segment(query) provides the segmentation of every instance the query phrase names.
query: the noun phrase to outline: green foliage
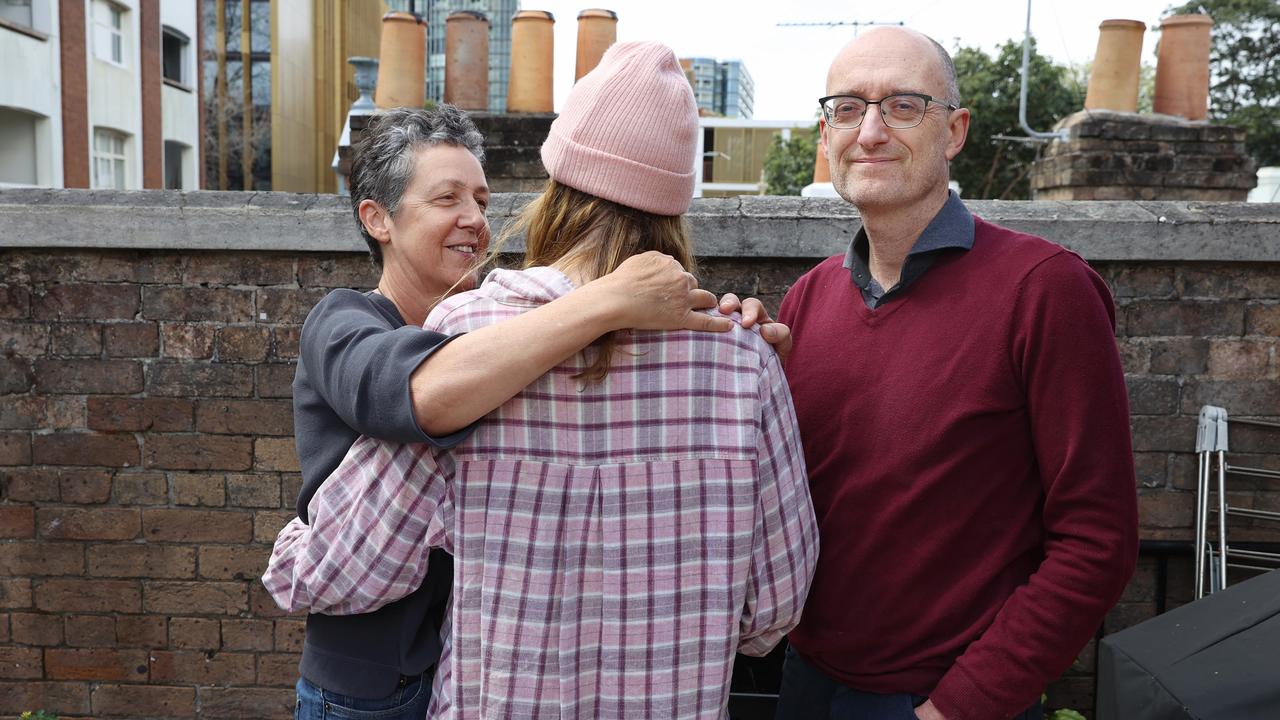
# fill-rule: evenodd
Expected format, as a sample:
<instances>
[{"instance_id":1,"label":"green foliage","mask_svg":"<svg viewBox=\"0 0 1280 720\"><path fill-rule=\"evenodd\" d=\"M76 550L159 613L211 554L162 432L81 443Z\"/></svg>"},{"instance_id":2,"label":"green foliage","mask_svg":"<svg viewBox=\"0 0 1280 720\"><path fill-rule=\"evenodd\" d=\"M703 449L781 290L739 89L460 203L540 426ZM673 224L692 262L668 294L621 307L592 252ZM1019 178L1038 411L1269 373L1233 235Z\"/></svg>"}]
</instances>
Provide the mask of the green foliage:
<instances>
[{"instance_id":1,"label":"green foliage","mask_svg":"<svg viewBox=\"0 0 1280 720\"><path fill-rule=\"evenodd\" d=\"M1088 720L1085 716L1076 710L1068 709L1059 709L1046 716L1046 720Z\"/></svg>"},{"instance_id":2,"label":"green foliage","mask_svg":"<svg viewBox=\"0 0 1280 720\"><path fill-rule=\"evenodd\" d=\"M961 185L963 196L973 199L1029 199L1030 185L1027 175L1040 147L1035 145L993 140L996 135L1025 137L1018 120L1022 49L1020 41L1007 41L992 58L979 48L961 47L953 53L963 106L971 110L971 123L965 148L951 164L951 177ZM1035 51L1033 43L1029 73L1027 122L1034 130L1047 131L1059 120L1083 107L1084 88L1077 89L1067 68L1053 64L1049 59Z\"/></svg>"},{"instance_id":3,"label":"green foliage","mask_svg":"<svg viewBox=\"0 0 1280 720\"><path fill-rule=\"evenodd\" d=\"M1274 0L1194 0L1168 10L1173 13L1205 13L1213 18L1211 62L1210 113L1212 120L1247 129L1246 148L1260 166L1280 165L1280 41L1280 4Z\"/></svg>"},{"instance_id":4,"label":"green foliage","mask_svg":"<svg viewBox=\"0 0 1280 720\"><path fill-rule=\"evenodd\" d=\"M21 714L18 720L58 720L57 716L47 713L41 709L33 712L28 711Z\"/></svg>"},{"instance_id":5,"label":"green foliage","mask_svg":"<svg viewBox=\"0 0 1280 720\"><path fill-rule=\"evenodd\" d=\"M816 123L811 132L793 131L790 139L784 141L780 135L775 135L764 159L763 173L767 195L800 195L802 189L812 182L815 156L819 137L818 127Z\"/></svg>"}]
</instances>

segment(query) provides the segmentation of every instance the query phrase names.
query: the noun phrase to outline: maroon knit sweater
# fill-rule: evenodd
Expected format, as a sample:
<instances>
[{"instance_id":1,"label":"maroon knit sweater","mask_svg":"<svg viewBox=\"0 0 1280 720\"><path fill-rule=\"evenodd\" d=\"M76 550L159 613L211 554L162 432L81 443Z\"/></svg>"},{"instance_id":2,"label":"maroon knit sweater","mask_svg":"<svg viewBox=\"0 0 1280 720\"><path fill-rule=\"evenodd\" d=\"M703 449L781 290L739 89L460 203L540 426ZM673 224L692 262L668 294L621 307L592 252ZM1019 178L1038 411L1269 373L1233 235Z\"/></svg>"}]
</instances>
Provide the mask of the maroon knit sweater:
<instances>
[{"instance_id":1,"label":"maroon knit sweater","mask_svg":"<svg viewBox=\"0 0 1280 720\"><path fill-rule=\"evenodd\" d=\"M944 255L900 297L870 311L837 255L800 278L784 300L779 319L791 326L796 346L785 364L800 425L821 537L821 556L801 624L789 637L798 652L828 675L862 691L926 694L949 720L991 720L1023 711L1072 661L1121 594L1137 559L1137 511L1126 387L1114 337L1114 306L1105 283L1076 255L1044 240L976 220L974 248Z\"/></svg>"}]
</instances>

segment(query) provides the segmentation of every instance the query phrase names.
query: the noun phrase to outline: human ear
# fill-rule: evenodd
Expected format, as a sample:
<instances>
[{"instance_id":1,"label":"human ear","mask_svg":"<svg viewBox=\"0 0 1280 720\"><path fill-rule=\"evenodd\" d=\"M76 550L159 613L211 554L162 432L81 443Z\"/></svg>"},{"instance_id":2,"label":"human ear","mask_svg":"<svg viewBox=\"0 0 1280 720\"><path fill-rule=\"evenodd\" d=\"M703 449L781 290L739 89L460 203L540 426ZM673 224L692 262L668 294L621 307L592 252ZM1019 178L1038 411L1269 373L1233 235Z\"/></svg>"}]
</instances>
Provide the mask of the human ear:
<instances>
[{"instance_id":1,"label":"human ear","mask_svg":"<svg viewBox=\"0 0 1280 720\"><path fill-rule=\"evenodd\" d=\"M371 199L363 199L358 206L358 212L360 220L367 232L377 241L384 244L390 242L390 215L380 204Z\"/></svg>"},{"instance_id":2,"label":"human ear","mask_svg":"<svg viewBox=\"0 0 1280 720\"><path fill-rule=\"evenodd\" d=\"M953 160L962 149L966 141L970 118L970 111L965 108L960 108L951 112L948 121L949 136L945 155L948 161Z\"/></svg>"}]
</instances>

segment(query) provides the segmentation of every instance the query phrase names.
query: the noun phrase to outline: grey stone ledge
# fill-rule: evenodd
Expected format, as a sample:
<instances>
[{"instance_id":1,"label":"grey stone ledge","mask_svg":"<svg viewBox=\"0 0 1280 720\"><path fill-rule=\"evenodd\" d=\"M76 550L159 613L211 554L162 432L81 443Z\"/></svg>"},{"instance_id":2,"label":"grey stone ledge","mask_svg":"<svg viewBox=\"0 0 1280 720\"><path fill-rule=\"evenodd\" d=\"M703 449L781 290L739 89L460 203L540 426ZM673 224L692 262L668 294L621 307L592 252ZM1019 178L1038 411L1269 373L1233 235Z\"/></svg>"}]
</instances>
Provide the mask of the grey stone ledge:
<instances>
[{"instance_id":1,"label":"grey stone ledge","mask_svg":"<svg viewBox=\"0 0 1280 720\"><path fill-rule=\"evenodd\" d=\"M91 191L85 190L1 189L0 194L0 248L131 249L201 251L367 252L355 229L347 197L267 192ZM1048 238L1094 261L1173 261L1280 262L1280 204L1213 203L1201 202L969 201L972 212L995 223ZM859 226L857 211L839 199L746 196L695 200L688 214L700 257L820 258L842 252ZM533 194L495 195L489 214L497 234ZM519 239L507 247L514 252L524 249Z\"/></svg>"}]
</instances>

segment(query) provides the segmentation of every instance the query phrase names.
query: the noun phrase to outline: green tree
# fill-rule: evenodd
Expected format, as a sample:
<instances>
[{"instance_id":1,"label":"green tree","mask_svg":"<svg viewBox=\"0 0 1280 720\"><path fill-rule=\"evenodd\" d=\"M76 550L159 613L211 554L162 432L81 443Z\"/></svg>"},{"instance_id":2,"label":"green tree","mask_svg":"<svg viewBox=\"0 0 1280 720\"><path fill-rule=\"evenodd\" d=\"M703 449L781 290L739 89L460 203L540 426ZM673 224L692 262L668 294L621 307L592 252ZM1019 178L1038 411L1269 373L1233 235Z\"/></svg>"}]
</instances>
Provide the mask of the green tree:
<instances>
[{"instance_id":1,"label":"green tree","mask_svg":"<svg viewBox=\"0 0 1280 720\"><path fill-rule=\"evenodd\" d=\"M1260 166L1280 165L1280 40L1280 4L1274 0L1193 0L1180 6L1169 8L1170 13L1205 13L1213 18L1211 58L1210 116L1212 120L1247 129L1246 148Z\"/></svg>"},{"instance_id":2,"label":"green tree","mask_svg":"<svg viewBox=\"0 0 1280 720\"><path fill-rule=\"evenodd\" d=\"M1025 137L1018 120L1022 49L1021 42L1007 41L992 58L979 48L961 47L953 53L963 105L971 111L971 121L966 146L951 164L951 177L960 184L964 197L976 199L1028 199L1030 195L1029 171L1040 150L1039 144L994 139L998 136ZM1060 119L1083 107L1083 89L1075 89L1069 69L1055 64L1035 50L1033 45L1030 61L1028 96L1028 123L1034 130L1047 131Z\"/></svg>"},{"instance_id":3,"label":"green tree","mask_svg":"<svg viewBox=\"0 0 1280 720\"><path fill-rule=\"evenodd\" d=\"M793 131L789 140L783 140L782 135L775 135L765 156L763 173L767 195L800 195L802 189L812 182L818 137L818 127L816 123L812 131Z\"/></svg>"}]
</instances>

